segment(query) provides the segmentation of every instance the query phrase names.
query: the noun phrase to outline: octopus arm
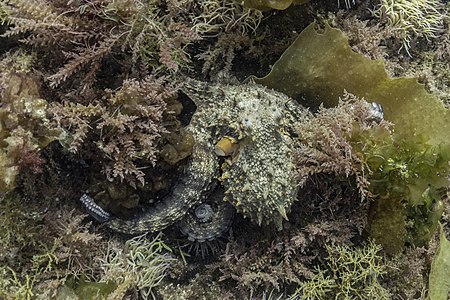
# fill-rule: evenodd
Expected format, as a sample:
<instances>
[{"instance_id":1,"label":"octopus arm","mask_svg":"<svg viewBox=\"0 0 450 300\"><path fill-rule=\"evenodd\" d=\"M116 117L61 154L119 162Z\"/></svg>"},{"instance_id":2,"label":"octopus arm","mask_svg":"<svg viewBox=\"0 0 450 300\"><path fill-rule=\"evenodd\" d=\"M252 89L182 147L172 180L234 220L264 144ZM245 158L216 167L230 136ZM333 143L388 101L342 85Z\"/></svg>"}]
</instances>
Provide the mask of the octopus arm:
<instances>
[{"instance_id":1,"label":"octopus arm","mask_svg":"<svg viewBox=\"0 0 450 300\"><path fill-rule=\"evenodd\" d=\"M175 223L186 215L188 210L202 201L210 188L213 180L217 175L218 165L216 158L213 151L204 145L196 145L187 166L174 187L171 193L142 213L131 219L124 219L116 218L111 220L107 224L110 228L116 231L128 234L141 234L147 232L155 232L163 229Z\"/></svg>"},{"instance_id":2,"label":"octopus arm","mask_svg":"<svg viewBox=\"0 0 450 300\"><path fill-rule=\"evenodd\" d=\"M225 95L224 91L219 88L212 88L210 83L198 81L194 79L188 78L184 78L184 84L182 88L183 93L184 93L194 102L196 106L201 106L213 103L218 99L224 99Z\"/></svg>"}]
</instances>

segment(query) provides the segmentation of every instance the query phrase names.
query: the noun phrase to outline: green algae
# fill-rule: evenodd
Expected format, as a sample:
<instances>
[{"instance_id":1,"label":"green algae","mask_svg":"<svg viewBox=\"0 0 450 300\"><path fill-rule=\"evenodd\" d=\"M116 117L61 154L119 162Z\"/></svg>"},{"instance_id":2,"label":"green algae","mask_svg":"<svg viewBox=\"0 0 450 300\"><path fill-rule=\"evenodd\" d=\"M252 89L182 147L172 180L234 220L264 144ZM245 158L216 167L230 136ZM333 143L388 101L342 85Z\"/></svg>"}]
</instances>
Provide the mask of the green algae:
<instances>
[{"instance_id":1,"label":"green algae","mask_svg":"<svg viewBox=\"0 0 450 300\"><path fill-rule=\"evenodd\" d=\"M55 300L81 300L79 299L88 300L101 300L112 299L114 291L117 289L117 285L111 282L94 282L87 280L84 278L79 279L73 278L68 278L64 285L59 286L56 293Z\"/></svg>"},{"instance_id":2,"label":"green algae","mask_svg":"<svg viewBox=\"0 0 450 300\"><path fill-rule=\"evenodd\" d=\"M295 4L302 4L307 2L310 0L255 0L244 0L242 1L238 1L241 3L245 6L250 8L254 8L260 10L267 10L272 9L283 10L289 7L290 5Z\"/></svg>"},{"instance_id":3,"label":"green algae","mask_svg":"<svg viewBox=\"0 0 450 300\"><path fill-rule=\"evenodd\" d=\"M262 78L253 78L256 82L283 92L298 100L305 106L316 108L321 104L329 107L337 105L340 98L346 91L360 98L379 103L383 106L385 119L394 124L394 131L388 135L375 135L371 143L375 146L356 149L365 161L371 192L376 196L369 215L370 233L375 240L383 245L388 252L396 252L401 250L405 242L421 246L427 242L435 230L442 211L440 191L447 186L447 175L449 171L450 143L448 136L450 129L450 114L441 101L426 91L416 78L389 78L386 72L382 61L373 61L351 50L347 38L342 32L327 25L319 33L314 22L307 27L274 65L270 73Z\"/></svg>"},{"instance_id":4,"label":"green algae","mask_svg":"<svg viewBox=\"0 0 450 300\"><path fill-rule=\"evenodd\" d=\"M416 78L389 78L384 67L384 63L380 60L373 61L351 50L346 36L339 30L326 25L323 32L317 32L314 22L306 28L275 64L271 72L263 78L255 78L256 82L278 90L297 99L302 98L307 99L304 104L308 106L318 106L321 102L326 106L335 106L345 90L355 96L377 102L383 106L386 119L394 123L397 135L412 136L418 136L423 135L429 138L430 144L448 143L448 132L450 132L450 114L436 97L426 92L424 86L418 83Z\"/></svg>"},{"instance_id":5,"label":"green algae","mask_svg":"<svg viewBox=\"0 0 450 300\"><path fill-rule=\"evenodd\" d=\"M289 300L300 299L308 300L321 299L373 299L382 300L391 298L389 292L380 284L379 280L387 273L390 266L383 261L383 257L380 254L381 250L380 246L371 242L361 247L351 247L344 245L331 244L326 246L328 257L325 258L323 266L317 268L315 276L311 279L302 282L299 287Z\"/></svg>"},{"instance_id":6,"label":"green algae","mask_svg":"<svg viewBox=\"0 0 450 300\"><path fill-rule=\"evenodd\" d=\"M79 299L91 300L102 299L107 299L110 294L112 294L117 287L117 285L111 282L92 282L81 279L77 284L77 286L74 291L78 295Z\"/></svg>"},{"instance_id":7,"label":"green algae","mask_svg":"<svg viewBox=\"0 0 450 300\"><path fill-rule=\"evenodd\" d=\"M447 240L442 226L441 225L440 236L440 243L437 251L434 257L432 262L431 269L429 277L429 300L447 300L450 292L450 280L449 282L450 274L450 241Z\"/></svg>"}]
</instances>

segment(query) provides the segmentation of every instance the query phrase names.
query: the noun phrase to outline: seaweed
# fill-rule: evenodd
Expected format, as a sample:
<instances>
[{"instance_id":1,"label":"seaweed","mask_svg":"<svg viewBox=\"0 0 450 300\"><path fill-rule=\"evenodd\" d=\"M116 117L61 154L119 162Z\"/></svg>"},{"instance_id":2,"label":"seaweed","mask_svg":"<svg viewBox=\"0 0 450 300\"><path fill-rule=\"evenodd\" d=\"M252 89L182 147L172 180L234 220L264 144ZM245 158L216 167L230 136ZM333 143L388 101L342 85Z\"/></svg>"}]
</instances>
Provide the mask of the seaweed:
<instances>
[{"instance_id":1,"label":"seaweed","mask_svg":"<svg viewBox=\"0 0 450 300\"><path fill-rule=\"evenodd\" d=\"M444 27L444 14L443 10L444 6L442 2L438 0L414 0L410 1L400 0L382 0L378 7L372 13L381 20L387 23L388 26L394 29L402 40L402 48L410 55L411 44L413 39L419 37L423 37L427 39L437 38Z\"/></svg>"},{"instance_id":2,"label":"seaweed","mask_svg":"<svg viewBox=\"0 0 450 300\"><path fill-rule=\"evenodd\" d=\"M198 34L182 23L175 20L160 7L159 2L154 0L140 1L119 0L115 1L74 1L63 4L58 1L44 1L4 0L2 5L9 15L7 21L11 25L3 36L20 36L23 43L33 46L38 49L43 47L52 48L57 51L53 57L53 63L57 62L54 57L62 57L62 64L56 72L47 77L51 86L57 87L70 78L80 83L80 91L88 89L96 82L97 76L106 58L113 53L123 53L133 64L151 67L155 70L162 68L175 71L182 65L188 63L189 59L184 50L185 46L191 42L199 39ZM81 77L74 76L81 72L85 75Z\"/></svg>"},{"instance_id":3,"label":"seaweed","mask_svg":"<svg viewBox=\"0 0 450 300\"><path fill-rule=\"evenodd\" d=\"M70 0L0 0L0 27L3 53L14 47L22 50L4 55L0 68L1 114L0 147L2 190L15 189L15 193L0 194L0 298L11 299L123 299L132 299L156 296L166 299L284 299L300 286L294 298L349 298L361 296L412 298L424 297L429 267L428 260L433 250L429 245L443 210L443 188L447 186L449 119L440 102L412 78L388 78L380 61L372 62L352 52L341 34L326 26L316 32L309 26L275 66L270 76L256 81L285 92L316 111L301 116L293 133L299 195L280 232L252 224L238 215L222 256L202 258L189 257L184 268L178 268L173 252L161 235L120 240L101 225L94 225L74 206L81 193L88 192L114 213L129 215L125 210L136 206L154 192L157 199L177 176L173 172L190 153L195 142L182 128L195 108L177 91L185 73L192 77L209 76L223 83L237 83L235 76L262 72L312 18L320 19L341 4L349 10L337 13L335 22L352 34L353 48L373 58L396 54L396 46L389 43L401 41L416 56L426 39L432 39L445 30L441 44L424 55L426 69L419 74L426 87L445 99L449 37L448 19L438 1L422 2L438 4L420 14L409 11L408 23L393 24L384 0L375 12L362 12L375 1L316 1L294 7L295 1L173 0ZM436 255L429 287L447 288L435 275L441 256ZM405 62L396 57L394 62L415 69L406 74L413 74L424 65L420 58ZM371 103L381 103L386 120L373 119L370 113ZM385 248L367 241L367 233ZM399 253L388 259L386 253ZM11 90L19 91L13 98Z\"/></svg>"},{"instance_id":4,"label":"seaweed","mask_svg":"<svg viewBox=\"0 0 450 300\"><path fill-rule=\"evenodd\" d=\"M450 276L449 268L450 264L450 242L446 239L443 227L441 224L440 231L440 240L438 249L433 259L429 276L429 296L431 300L444 300L448 298L450 291L450 284L448 280Z\"/></svg>"},{"instance_id":5,"label":"seaweed","mask_svg":"<svg viewBox=\"0 0 450 300\"><path fill-rule=\"evenodd\" d=\"M302 282L295 294L291 296L291 299L304 299L308 300L319 299L384 299L383 300L391 299L389 292L380 284L379 279L388 272L389 266L384 263L381 254L380 256L381 247L372 242L360 247L354 248L332 244L326 247L328 255L324 262L324 266L317 268L315 276L310 280Z\"/></svg>"},{"instance_id":6,"label":"seaweed","mask_svg":"<svg viewBox=\"0 0 450 300\"><path fill-rule=\"evenodd\" d=\"M255 8L261 10L275 9L279 10L283 10L289 7L290 5L295 4L302 4L307 2L310 0L278 0L274 1L266 0L245 0L241 2L243 5L251 8Z\"/></svg>"},{"instance_id":7,"label":"seaweed","mask_svg":"<svg viewBox=\"0 0 450 300\"><path fill-rule=\"evenodd\" d=\"M138 291L147 298L154 293L154 287L158 286L170 267L176 260L170 252L174 252L163 242L161 234L149 239L143 236L139 236L122 243L112 238L104 239L97 233L92 233L91 223L85 220L87 216L66 208L60 210L53 207L46 211L39 211L39 204L33 202L27 203L16 193L11 192L0 198L0 263L0 297L7 299L49 299L57 295L65 295L72 293L83 299L98 299L91 296L101 292L102 297L110 296L110 299L121 299L129 289Z\"/></svg>"},{"instance_id":8,"label":"seaweed","mask_svg":"<svg viewBox=\"0 0 450 300\"><path fill-rule=\"evenodd\" d=\"M45 162L40 156L40 151L53 141L64 139L64 133L61 129L53 125L49 117L47 110L48 105L47 101L41 98L39 80L32 74L31 67L34 60L33 55L28 55L21 51L7 54L0 63L0 98L1 102L0 113L0 164L1 168L0 183L0 191L10 191L16 186L16 178L20 171L27 171L38 173L42 171L41 167Z\"/></svg>"},{"instance_id":9,"label":"seaweed","mask_svg":"<svg viewBox=\"0 0 450 300\"><path fill-rule=\"evenodd\" d=\"M39 204L34 201L26 203L18 193L10 192L0 198L0 207L1 211L0 220L0 260L3 264L0 268L0 297L7 299L34 299L38 296L48 298L56 292L56 288L65 281L65 278L72 276L88 276L95 279L99 274L99 270L92 265L94 257L100 254L98 250L102 242L99 235L88 233L89 224L82 224L86 216L76 215L72 212L55 210L41 211L42 200Z\"/></svg>"},{"instance_id":10,"label":"seaweed","mask_svg":"<svg viewBox=\"0 0 450 300\"><path fill-rule=\"evenodd\" d=\"M253 78L257 82L279 90L298 99L309 107L318 107L321 102L326 106L333 106L338 104L339 97L346 91L358 97L381 104L384 110L384 116L386 120L393 123L394 129L390 135L380 132L365 140L359 151L363 158L365 172L370 183L369 189L376 197L369 215L371 235L390 252L401 251L405 242L422 245L429 239L437 226L437 222L442 212L442 189L446 188L449 170L450 146L447 136L450 128L450 113L436 97L426 92L423 86L414 78L389 78L381 61L371 61L363 56L352 51L345 36L341 32L326 25L320 33L315 30L315 23L304 30L291 47L287 49L268 75L262 78ZM384 233L393 230L397 234L388 236ZM364 147L365 143L370 143L371 147Z\"/></svg>"},{"instance_id":11,"label":"seaweed","mask_svg":"<svg viewBox=\"0 0 450 300\"><path fill-rule=\"evenodd\" d=\"M157 159L158 145L162 135L169 131L163 125L173 117L174 112L166 110L167 104L175 101L177 94L177 88L163 77L157 78L153 76L148 76L142 80L126 80L118 91L114 92L110 90L106 93L105 98L96 100L87 105L72 102L58 103L53 103L50 110L54 119L58 125L67 130L68 138L63 141L70 152L77 153L82 153L86 158L95 156L103 158L102 168L107 178L111 181L117 178L121 181L125 180L134 187L138 181L143 187L145 183L145 174L138 165L149 164L154 166ZM95 145L95 151L90 143Z\"/></svg>"}]
</instances>

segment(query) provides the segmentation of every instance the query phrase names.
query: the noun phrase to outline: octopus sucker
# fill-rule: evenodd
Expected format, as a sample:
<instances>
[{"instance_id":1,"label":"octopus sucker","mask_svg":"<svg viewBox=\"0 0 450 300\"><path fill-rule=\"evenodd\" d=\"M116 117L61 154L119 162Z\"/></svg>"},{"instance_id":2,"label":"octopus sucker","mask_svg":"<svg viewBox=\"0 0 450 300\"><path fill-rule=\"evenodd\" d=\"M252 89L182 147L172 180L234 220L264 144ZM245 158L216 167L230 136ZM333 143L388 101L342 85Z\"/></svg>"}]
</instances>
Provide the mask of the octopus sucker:
<instances>
[{"instance_id":1,"label":"octopus sucker","mask_svg":"<svg viewBox=\"0 0 450 300\"><path fill-rule=\"evenodd\" d=\"M179 179L168 196L146 208L144 212L129 220L111 218L107 220L107 225L117 231L130 234L159 231L176 223L190 240L202 242L213 239L227 231L231 224L235 210L255 223L273 225L280 230L296 197L297 190L294 180L294 167L292 161L292 152L293 144L290 133L295 132L294 127L304 113L304 109L295 101L281 93L253 83L233 85L206 83L186 78L181 91L195 103L196 109L186 130L191 134L195 142L192 154ZM93 216L101 220L107 217L106 212L98 211L93 203L84 201L90 205Z\"/></svg>"},{"instance_id":2,"label":"octopus sucker","mask_svg":"<svg viewBox=\"0 0 450 300\"><path fill-rule=\"evenodd\" d=\"M219 188L213 192L208 201L200 204L188 213L178 224L181 232L191 241L200 243L214 240L223 235L231 227L235 211L231 204L223 201L223 190Z\"/></svg>"},{"instance_id":3,"label":"octopus sucker","mask_svg":"<svg viewBox=\"0 0 450 300\"><path fill-rule=\"evenodd\" d=\"M100 222L104 222L110 219L111 215L95 202L93 198L86 194L83 194L80 198L79 200L82 204L88 214L89 214L93 217L98 221Z\"/></svg>"}]
</instances>

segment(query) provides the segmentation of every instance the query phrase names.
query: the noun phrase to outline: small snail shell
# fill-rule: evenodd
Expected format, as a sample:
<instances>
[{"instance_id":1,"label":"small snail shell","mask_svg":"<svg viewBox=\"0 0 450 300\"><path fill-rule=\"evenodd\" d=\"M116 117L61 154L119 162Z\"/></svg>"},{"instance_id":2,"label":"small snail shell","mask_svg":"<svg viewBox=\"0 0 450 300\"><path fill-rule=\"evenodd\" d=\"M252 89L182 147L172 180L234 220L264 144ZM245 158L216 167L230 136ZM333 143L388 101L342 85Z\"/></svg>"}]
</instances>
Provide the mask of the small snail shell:
<instances>
[{"instance_id":1,"label":"small snail shell","mask_svg":"<svg viewBox=\"0 0 450 300\"><path fill-rule=\"evenodd\" d=\"M230 156L236 154L237 151L239 147L238 142L235 138L228 136L224 136L223 138L219 140L215 146L215 151L216 155L221 156Z\"/></svg>"}]
</instances>

